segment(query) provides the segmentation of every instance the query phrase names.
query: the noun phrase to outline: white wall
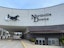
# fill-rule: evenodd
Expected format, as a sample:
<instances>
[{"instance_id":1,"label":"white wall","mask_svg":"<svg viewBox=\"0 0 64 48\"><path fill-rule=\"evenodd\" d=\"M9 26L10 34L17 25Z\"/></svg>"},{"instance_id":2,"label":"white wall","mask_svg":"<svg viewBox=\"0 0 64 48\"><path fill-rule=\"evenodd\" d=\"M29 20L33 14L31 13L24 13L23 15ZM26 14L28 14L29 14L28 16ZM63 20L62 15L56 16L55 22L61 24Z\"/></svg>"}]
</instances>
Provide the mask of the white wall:
<instances>
[{"instance_id":1,"label":"white wall","mask_svg":"<svg viewBox=\"0 0 64 48\"><path fill-rule=\"evenodd\" d=\"M44 26L49 25L57 25L64 24L64 4L60 4L62 5L59 5L51 7L39 9L27 9L23 10L25 9L21 10L20 9L18 10L19 9L14 9L8 8L0 7L0 25L14 26L42 26L46 25ZM43 21L33 22L33 19L31 19L31 15L34 14L40 15L41 14L46 14L47 13L51 13L51 17L50 15L49 20L45 22L46 21ZM6 18L9 13L11 16L19 15L20 17L19 16L19 21L11 21L13 20L9 21L6 21L5 18Z\"/></svg>"}]
</instances>

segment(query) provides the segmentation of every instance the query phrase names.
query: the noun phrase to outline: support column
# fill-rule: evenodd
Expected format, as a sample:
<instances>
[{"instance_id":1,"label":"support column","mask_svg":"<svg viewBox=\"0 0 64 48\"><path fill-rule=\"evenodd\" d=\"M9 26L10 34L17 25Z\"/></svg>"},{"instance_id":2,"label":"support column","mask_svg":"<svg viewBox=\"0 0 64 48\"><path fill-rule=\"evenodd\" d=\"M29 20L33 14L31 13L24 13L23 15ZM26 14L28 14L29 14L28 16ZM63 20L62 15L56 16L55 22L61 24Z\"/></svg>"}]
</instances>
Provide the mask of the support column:
<instances>
[{"instance_id":1,"label":"support column","mask_svg":"<svg viewBox=\"0 0 64 48\"><path fill-rule=\"evenodd\" d=\"M3 36L3 30L2 28L1 35L1 40Z\"/></svg>"},{"instance_id":2,"label":"support column","mask_svg":"<svg viewBox=\"0 0 64 48\"><path fill-rule=\"evenodd\" d=\"M49 38L45 37L45 45L48 45L48 39Z\"/></svg>"}]
</instances>

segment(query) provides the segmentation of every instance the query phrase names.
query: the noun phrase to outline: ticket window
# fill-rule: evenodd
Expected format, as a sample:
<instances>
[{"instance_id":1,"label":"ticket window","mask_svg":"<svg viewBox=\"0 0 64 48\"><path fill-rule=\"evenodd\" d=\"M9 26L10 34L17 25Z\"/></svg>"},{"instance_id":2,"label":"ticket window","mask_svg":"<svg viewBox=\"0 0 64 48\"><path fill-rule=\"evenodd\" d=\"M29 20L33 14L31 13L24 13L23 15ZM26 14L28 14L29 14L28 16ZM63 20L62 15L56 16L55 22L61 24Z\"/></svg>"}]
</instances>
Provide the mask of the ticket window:
<instances>
[{"instance_id":1,"label":"ticket window","mask_svg":"<svg viewBox=\"0 0 64 48\"><path fill-rule=\"evenodd\" d=\"M36 42L38 39L38 44L41 45L45 45L45 38L36 38Z\"/></svg>"},{"instance_id":2,"label":"ticket window","mask_svg":"<svg viewBox=\"0 0 64 48\"><path fill-rule=\"evenodd\" d=\"M45 40L39 40L39 44L41 45L45 45Z\"/></svg>"},{"instance_id":3,"label":"ticket window","mask_svg":"<svg viewBox=\"0 0 64 48\"><path fill-rule=\"evenodd\" d=\"M43 45L45 45L45 40L41 41L43 42Z\"/></svg>"},{"instance_id":4,"label":"ticket window","mask_svg":"<svg viewBox=\"0 0 64 48\"><path fill-rule=\"evenodd\" d=\"M38 44L38 40L36 40L35 44Z\"/></svg>"},{"instance_id":5,"label":"ticket window","mask_svg":"<svg viewBox=\"0 0 64 48\"><path fill-rule=\"evenodd\" d=\"M48 45L59 45L59 39L57 38L48 38Z\"/></svg>"}]
</instances>

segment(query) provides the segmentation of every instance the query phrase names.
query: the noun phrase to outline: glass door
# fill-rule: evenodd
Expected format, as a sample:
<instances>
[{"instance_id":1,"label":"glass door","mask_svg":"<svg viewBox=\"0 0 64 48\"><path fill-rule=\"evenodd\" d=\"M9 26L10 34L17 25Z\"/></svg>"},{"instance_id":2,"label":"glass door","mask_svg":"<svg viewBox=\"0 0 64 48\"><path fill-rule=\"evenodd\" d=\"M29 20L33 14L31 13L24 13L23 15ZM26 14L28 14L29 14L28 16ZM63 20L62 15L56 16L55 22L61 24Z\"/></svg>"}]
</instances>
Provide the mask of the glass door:
<instances>
[{"instance_id":1,"label":"glass door","mask_svg":"<svg viewBox=\"0 0 64 48\"><path fill-rule=\"evenodd\" d=\"M48 45L59 45L59 39L57 38L48 38Z\"/></svg>"}]
</instances>

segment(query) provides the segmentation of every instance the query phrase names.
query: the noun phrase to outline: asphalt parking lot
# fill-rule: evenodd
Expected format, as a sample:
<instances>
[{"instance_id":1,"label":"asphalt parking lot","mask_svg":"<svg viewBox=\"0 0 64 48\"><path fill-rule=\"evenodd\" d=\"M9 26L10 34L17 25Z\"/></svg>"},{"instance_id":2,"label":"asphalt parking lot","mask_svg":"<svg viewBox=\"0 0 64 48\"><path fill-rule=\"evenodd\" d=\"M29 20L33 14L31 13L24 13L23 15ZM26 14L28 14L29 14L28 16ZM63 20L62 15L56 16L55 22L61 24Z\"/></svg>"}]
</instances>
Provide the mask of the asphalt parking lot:
<instances>
[{"instance_id":1,"label":"asphalt parking lot","mask_svg":"<svg viewBox=\"0 0 64 48\"><path fill-rule=\"evenodd\" d=\"M21 42L22 41L16 40L0 40L0 48L23 48L23 46Z\"/></svg>"},{"instance_id":2,"label":"asphalt parking lot","mask_svg":"<svg viewBox=\"0 0 64 48\"><path fill-rule=\"evenodd\" d=\"M27 40L0 40L0 48L64 48L64 47L60 46L54 46L42 45L35 45L34 43Z\"/></svg>"}]
</instances>

